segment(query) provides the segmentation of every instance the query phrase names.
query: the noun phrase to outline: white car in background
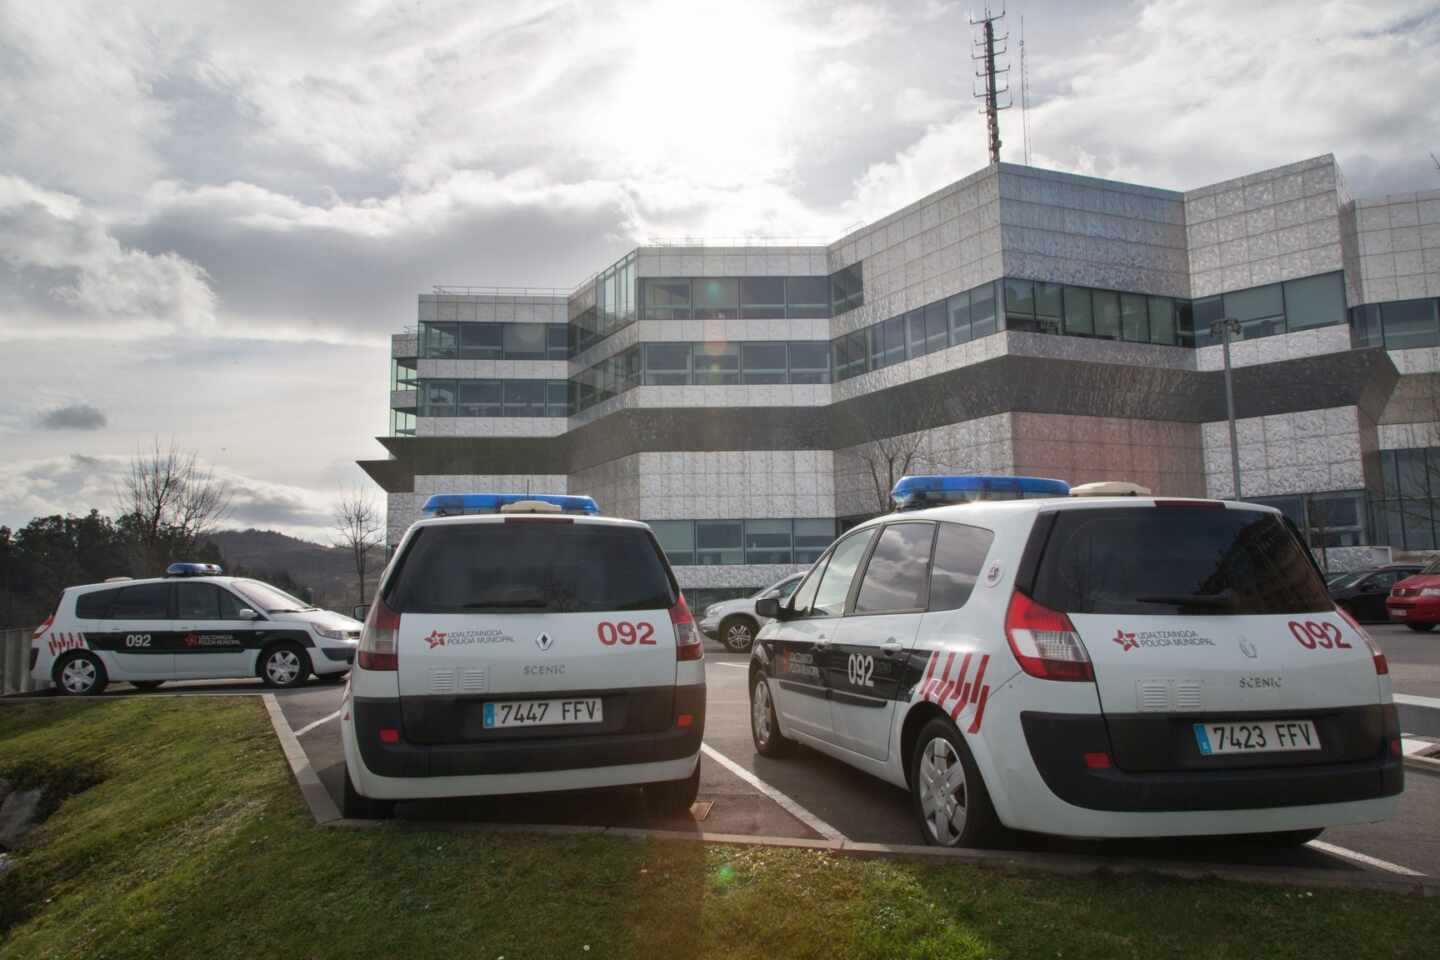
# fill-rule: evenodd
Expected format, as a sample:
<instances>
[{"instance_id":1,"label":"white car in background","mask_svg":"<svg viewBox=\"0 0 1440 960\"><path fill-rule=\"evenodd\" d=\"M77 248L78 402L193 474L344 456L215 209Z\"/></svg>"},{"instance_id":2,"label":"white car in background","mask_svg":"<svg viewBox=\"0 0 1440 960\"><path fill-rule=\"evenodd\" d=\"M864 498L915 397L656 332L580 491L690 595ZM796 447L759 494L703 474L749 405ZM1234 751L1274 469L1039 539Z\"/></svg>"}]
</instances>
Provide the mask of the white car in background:
<instances>
[{"instance_id":1,"label":"white car in background","mask_svg":"<svg viewBox=\"0 0 1440 960\"><path fill-rule=\"evenodd\" d=\"M718 602L706 607L699 626L704 635L719 641L730 652L743 653L749 651L759 630L769 620L756 613L756 602L763 598L775 598L782 603L789 598L804 575L803 571L789 576L749 596Z\"/></svg>"}]
</instances>

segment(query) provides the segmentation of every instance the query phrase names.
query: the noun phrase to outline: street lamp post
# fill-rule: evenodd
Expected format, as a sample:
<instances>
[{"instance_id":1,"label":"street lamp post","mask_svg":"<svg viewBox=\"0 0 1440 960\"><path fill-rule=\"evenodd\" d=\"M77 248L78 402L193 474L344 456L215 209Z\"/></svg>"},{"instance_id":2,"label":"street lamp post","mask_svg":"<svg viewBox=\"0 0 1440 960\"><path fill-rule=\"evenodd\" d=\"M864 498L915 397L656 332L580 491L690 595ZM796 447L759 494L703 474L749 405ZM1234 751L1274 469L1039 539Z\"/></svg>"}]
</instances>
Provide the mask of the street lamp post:
<instances>
[{"instance_id":1,"label":"street lamp post","mask_svg":"<svg viewBox=\"0 0 1440 960\"><path fill-rule=\"evenodd\" d=\"M1224 383L1229 434L1233 495L1236 500L1241 499L1241 491L1231 367L1230 342L1231 335L1238 335L1240 327L1239 321L1229 317L1223 317L1210 321L1210 333L1221 338L1224 375Z\"/></svg>"}]
</instances>

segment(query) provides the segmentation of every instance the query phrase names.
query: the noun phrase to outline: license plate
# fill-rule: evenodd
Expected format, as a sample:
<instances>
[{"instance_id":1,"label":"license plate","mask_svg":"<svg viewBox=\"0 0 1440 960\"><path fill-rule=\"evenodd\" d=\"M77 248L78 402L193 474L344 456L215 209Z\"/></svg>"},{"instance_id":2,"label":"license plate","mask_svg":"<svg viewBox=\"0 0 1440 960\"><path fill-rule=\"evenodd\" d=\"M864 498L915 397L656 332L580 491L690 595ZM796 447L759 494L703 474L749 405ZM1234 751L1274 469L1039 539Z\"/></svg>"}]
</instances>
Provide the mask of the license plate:
<instances>
[{"instance_id":1,"label":"license plate","mask_svg":"<svg viewBox=\"0 0 1440 960\"><path fill-rule=\"evenodd\" d=\"M1311 720L1258 720L1223 723L1197 723L1192 726L1201 755L1272 752L1313 751L1322 749L1319 738Z\"/></svg>"},{"instance_id":2,"label":"license plate","mask_svg":"<svg viewBox=\"0 0 1440 960\"><path fill-rule=\"evenodd\" d=\"M1404 618L1407 614L1407 610L1400 608L1392 608L1390 611L1390 615L1394 618Z\"/></svg>"},{"instance_id":3,"label":"license plate","mask_svg":"<svg viewBox=\"0 0 1440 960\"><path fill-rule=\"evenodd\" d=\"M588 698L486 702L483 709L483 727L488 728L603 723L603 704L600 697Z\"/></svg>"}]
</instances>

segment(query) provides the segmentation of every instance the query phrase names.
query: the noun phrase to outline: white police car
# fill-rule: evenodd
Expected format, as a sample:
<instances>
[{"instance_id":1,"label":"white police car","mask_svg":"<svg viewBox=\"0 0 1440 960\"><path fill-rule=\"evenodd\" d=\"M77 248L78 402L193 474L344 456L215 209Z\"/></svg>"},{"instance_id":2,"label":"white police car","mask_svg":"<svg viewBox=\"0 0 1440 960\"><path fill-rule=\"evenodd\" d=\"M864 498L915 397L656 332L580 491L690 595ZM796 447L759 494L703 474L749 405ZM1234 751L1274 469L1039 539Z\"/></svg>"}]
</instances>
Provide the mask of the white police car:
<instances>
[{"instance_id":1,"label":"white police car","mask_svg":"<svg viewBox=\"0 0 1440 960\"><path fill-rule=\"evenodd\" d=\"M790 575L750 596L717 602L706 607L699 624L701 632L706 636L717 640L727 649L736 653L744 653L750 650L756 634L765 621L756 611L756 602L763 598L788 599L804 574Z\"/></svg>"},{"instance_id":2,"label":"white police car","mask_svg":"<svg viewBox=\"0 0 1440 960\"><path fill-rule=\"evenodd\" d=\"M753 739L759 753L772 757L801 742L909 790L925 840L935 845L977 845L995 837L1000 826L1083 838L1266 833L1279 842L1305 843L1327 826L1378 821L1394 815L1403 783L1400 737L1385 658L1360 626L1336 608L1297 533L1276 509L1244 503L1147 497L1064 497L1057 482L1016 478L1003 494L1022 498L995 502L969 478L905 478L895 490L900 511L868 521L843 535L815 565L787 603L761 602L760 613L776 617L757 637L749 671ZM911 511L946 499L968 502Z\"/></svg>"},{"instance_id":3,"label":"white police car","mask_svg":"<svg viewBox=\"0 0 1440 960\"><path fill-rule=\"evenodd\" d=\"M179 563L170 565L165 578L113 581L64 589L56 611L32 634L31 673L39 685L51 684L63 695L96 695L111 681L126 681L142 688L154 688L168 680L259 677L272 687L296 687L312 674L321 679L340 679L350 668L359 640L361 624L353 619L312 606L260 580L224 576L215 564Z\"/></svg>"},{"instance_id":4,"label":"white police car","mask_svg":"<svg viewBox=\"0 0 1440 960\"><path fill-rule=\"evenodd\" d=\"M387 567L366 620L356 664L340 710L346 770L343 804L346 817L388 817L396 800L552 791L643 784L649 805L663 812L688 810L698 791L705 708L703 645L672 570L648 525L600 516L593 499L573 496L470 494L431 498L425 512L437 515L411 525Z\"/></svg>"}]
</instances>

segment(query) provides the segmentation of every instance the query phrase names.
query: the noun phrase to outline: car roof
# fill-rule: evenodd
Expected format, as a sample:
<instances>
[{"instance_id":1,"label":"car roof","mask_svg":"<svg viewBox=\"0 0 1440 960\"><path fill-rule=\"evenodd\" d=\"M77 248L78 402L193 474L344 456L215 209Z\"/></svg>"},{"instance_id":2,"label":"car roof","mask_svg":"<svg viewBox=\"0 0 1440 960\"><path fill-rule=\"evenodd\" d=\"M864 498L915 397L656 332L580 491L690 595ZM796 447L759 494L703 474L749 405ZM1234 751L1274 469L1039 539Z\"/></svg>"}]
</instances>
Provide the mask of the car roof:
<instances>
[{"instance_id":1,"label":"car roof","mask_svg":"<svg viewBox=\"0 0 1440 960\"><path fill-rule=\"evenodd\" d=\"M504 513L468 514L420 519L412 524L411 530L426 527L475 524L480 523L494 523L516 518L538 517L570 520L576 523L633 527L649 530L649 525L641 521L616 517L555 513L515 513Z\"/></svg>"},{"instance_id":2,"label":"car roof","mask_svg":"<svg viewBox=\"0 0 1440 960\"><path fill-rule=\"evenodd\" d=\"M966 503L948 504L920 510L888 513L859 524L857 528L886 522L917 519L926 519L971 524L990 518L998 520L1037 513L1043 510L1079 510L1103 508L1150 508L1159 503L1221 503L1228 509L1241 509L1280 514L1279 509L1270 506L1242 501L1220 501L1204 498L1116 496L1112 497L1056 497L1003 500L979 500Z\"/></svg>"},{"instance_id":3,"label":"car roof","mask_svg":"<svg viewBox=\"0 0 1440 960\"><path fill-rule=\"evenodd\" d=\"M222 575L218 576L177 576L140 578L106 581L98 583L74 585L66 588L66 591L89 592L94 590L173 582L198 582L225 585L241 582L254 582L253 578Z\"/></svg>"}]
</instances>

